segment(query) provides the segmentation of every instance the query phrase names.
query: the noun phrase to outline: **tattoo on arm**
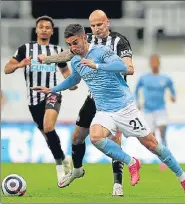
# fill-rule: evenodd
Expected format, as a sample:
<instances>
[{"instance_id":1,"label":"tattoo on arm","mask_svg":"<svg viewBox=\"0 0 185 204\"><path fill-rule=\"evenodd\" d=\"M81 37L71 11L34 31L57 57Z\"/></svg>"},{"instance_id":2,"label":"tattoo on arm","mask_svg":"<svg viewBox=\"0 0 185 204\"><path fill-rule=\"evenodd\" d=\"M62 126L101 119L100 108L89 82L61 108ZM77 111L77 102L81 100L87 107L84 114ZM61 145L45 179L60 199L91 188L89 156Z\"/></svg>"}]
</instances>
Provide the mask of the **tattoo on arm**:
<instances>
[{"instance_id":1,"label":"tattoo on arm","mask_svg":"<svg viewBox=\"0 0 185 204\"><path fill-rule=\"evenodd\" d=\"M74 56L74 54L69 50L65 50L61 52L58 54L45 57L47 58L42 62L45 63L57 63L70 61Z\"/></svg>"}]
</instances>

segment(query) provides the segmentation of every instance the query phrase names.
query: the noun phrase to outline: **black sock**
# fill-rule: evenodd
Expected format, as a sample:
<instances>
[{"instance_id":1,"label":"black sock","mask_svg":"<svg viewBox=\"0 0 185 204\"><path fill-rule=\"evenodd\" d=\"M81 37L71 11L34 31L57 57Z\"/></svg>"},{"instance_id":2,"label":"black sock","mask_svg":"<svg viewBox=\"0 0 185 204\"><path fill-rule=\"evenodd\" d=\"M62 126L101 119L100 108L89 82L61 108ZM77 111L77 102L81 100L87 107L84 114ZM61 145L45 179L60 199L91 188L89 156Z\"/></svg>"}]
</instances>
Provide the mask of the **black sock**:
<instances>
[{"instance_id":1,"label":"black sock","mask_svg":"<svg viewBox=\"0 0 185 204\"><path fill-rule=\"evenodd\" d=\"M73 145L72 143L72 157L74 168L78 168L82 167L82 161L85 154L85 148L86 150L85 141L83 144Z\"/></svg>"},{"instance_id":2,"label":"black sock","mask_svg":"<svg viewBox=\"0 0 185 204\"><path fill-rule=\"evenodd\" d=\"M114 183L118 183L122 185L122 181L123 167L124 163L117 160L112 160L112 166L114 178Z\"/></svg>"},{"instance_id":3,"label":"black sock","mask_svg":"<svg viewBox=\"0 0 185 204\"><path fill-rule=\"evenodd\" d=\"M64 160L65 156L63 151L62 151L59 137L54 129L53 131L46 133L45 134L47 138L47 143L56 161L59 160L57 161L61 160L59 159Z\"/></svg>"}]
</instances>

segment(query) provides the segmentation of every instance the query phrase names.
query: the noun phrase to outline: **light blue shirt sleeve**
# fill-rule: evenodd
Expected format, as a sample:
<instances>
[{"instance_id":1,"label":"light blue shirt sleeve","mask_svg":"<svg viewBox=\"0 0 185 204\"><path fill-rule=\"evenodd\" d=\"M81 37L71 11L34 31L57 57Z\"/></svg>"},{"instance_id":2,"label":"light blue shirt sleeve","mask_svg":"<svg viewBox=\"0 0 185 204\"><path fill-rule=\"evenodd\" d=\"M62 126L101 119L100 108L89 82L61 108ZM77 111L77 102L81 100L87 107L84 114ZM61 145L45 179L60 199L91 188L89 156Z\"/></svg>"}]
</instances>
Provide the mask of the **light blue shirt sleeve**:
<instances>
[{"instance_id":1,"label":"light blue shirt sleeve","mask_svg":"<svg viewBox=\"0 0 185 204\"><path fill-rule=\"evenodd\" d=\"M100 58L101 57L103 63L98 63L97 65L98 69L99 69L112 72L116 72L120 73L118 72L126 73L128 70L126 64L122 61L120 57L113 52L109 47L104 47L102 50L101 54Z\"/></svg>"},{"instance_id":2,"label":"light blue shirt sleeve","mask_svg":"<svg viewBox=\"0 0 185 204\"><path fill-rule=\"evenodd\" d=\"M74 69L72 64L71 63L72 69L72 74L66 78L63 82L52 88L51 91L53 93L65 90L70 88L76 85L81 81L81 77L75 69Z\"/></svg>"},{"instance_id":3,"label":"light blue shirt sleeve","mask_svg":"<svg viewBox=\"0 0 185 204\"><path fill-rule=\"evenodd\" d=\"M176 97L176 93L173 82L169 76L167 86L169 89L171 93L171 94L175 99Z\"/></svg>"},{"instance_id":4,"label":"light blue shirt sleeve","mask_svg":"<svg viewBox=\"0 0 185 204\"><path fill-rule=\"evenodd\" d=\"M135 96L136 104L139 104L139 91L142 86L143 86L143 81L141 76L136 85L135 93Z\"/></svg>"}]
</instances>

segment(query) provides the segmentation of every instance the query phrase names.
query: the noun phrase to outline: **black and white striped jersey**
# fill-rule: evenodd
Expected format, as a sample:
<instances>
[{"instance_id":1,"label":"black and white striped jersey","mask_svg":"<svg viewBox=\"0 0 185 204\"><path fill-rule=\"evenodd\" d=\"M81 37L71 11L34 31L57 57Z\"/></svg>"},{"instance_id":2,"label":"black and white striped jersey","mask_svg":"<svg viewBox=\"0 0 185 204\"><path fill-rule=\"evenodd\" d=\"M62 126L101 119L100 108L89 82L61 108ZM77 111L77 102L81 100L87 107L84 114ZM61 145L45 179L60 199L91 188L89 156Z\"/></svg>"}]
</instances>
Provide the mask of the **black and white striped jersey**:
<instances>
[{"instance_id":1,"label":"black and white striped jersey","mask_svg":"<svg viewBox=\"0 0 185 204\"><path fill-rule=\"evenodd\" d=\"M39 86L44 86L50 88L54 87L58 84L57 73L56 75L57 67L62 68L66 67L67 63L63 63L55 64L57 63L47 64L40 64L37 60L38 55L44 54L49 56L52 55L57 54L63 51L64 50L60 47L52 44L44 45L40 45L36 42L31 42L23 45L18 48L13 57L15 59L20 62L21 61L25 58L32 57L31 64L30 66L26 66L24 69L24 75L26 83L27 89L28 100L29 105L36 105L45 99L45 94L30 90L30 87Z\"/></svg>"},{"instance_id":2,"label":"black and white striped jersey","mask_svg":"<svg viewBox=\"0 0 185 204\"><path fill-rule=\"evenodd\" d=\"M92 34L87 34L87 38L89 43L96 44L105 45L110 47L114 52L116 54L120 57L122 58L125 57L131 57L132 59L132 50L129 42L127 38L124 36L116 32L110 32L110 33L107 37L102 39L98 38L96 38L96 36Z\"/></svg>"},{"instance_id":3,"label":"black and white striped jersey","mask_svg":"<svg viewBox=\"0 0 185 204\"><path fill-rule=\"evenodd\" d=\"M110 32L110 33L107 37L102 39L98 38L93 34L92 33L88 34L87 35L87 39L89 43L93 44L97 44L109 46L114 52L116 54L121 58L128 57L132 58L132 50L129 42L127 38L119 33L117 32ZM124 75L124 80L126 81L127 77L128 76Z\"/></svg>"}]
</instances>

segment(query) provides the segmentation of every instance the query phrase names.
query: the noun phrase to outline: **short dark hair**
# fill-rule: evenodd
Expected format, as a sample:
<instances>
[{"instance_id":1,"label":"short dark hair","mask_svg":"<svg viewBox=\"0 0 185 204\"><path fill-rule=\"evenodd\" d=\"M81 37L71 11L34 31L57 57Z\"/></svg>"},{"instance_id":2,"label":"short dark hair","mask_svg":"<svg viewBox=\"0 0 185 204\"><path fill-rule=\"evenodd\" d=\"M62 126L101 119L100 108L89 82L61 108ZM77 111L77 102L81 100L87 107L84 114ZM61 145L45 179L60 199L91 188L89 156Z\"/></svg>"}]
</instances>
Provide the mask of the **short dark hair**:
<instances>
[{"instance_id":1,"label":"short dark hair","mask_svg":"<svg viewBox=\"0 0 185 204\"><path fill-rule=\"evenodd\" d=\"M52 26L53 29L54 27L54 23L52 18L48 16L44 15L45 16L41 16L36 19L36 27L37 25L41 20L45 20L51 22Z\"/></svg>"},{"instance_id":2,"label":"short dark hair","mask_svg":"<svg viewBox=\"0 0 185 204\"><path fill-rule=\"evenodd\" d=\"M79 24L69 24L66 28L64 32L64 36L65 38L69 38L69 37L77 35L83 33L85 34L85 30L83 26Z\"/></svg>"}]
</instances>

